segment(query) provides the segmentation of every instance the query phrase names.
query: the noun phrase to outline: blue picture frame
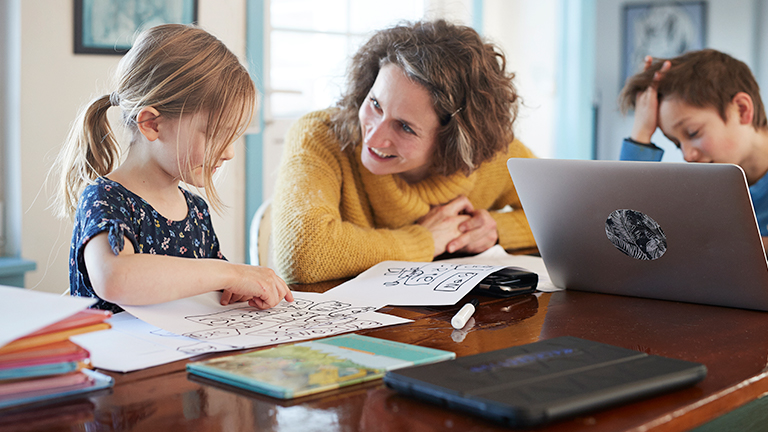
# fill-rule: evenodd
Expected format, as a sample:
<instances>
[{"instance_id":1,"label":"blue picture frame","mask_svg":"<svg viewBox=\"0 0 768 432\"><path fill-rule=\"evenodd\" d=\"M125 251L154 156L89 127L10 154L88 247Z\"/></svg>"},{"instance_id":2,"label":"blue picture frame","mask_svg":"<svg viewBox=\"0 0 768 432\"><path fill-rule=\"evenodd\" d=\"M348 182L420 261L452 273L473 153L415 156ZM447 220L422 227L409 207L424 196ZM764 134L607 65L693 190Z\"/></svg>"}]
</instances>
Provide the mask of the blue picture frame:
<instances>
[{"instance_id":1,"label":"blue picture frame","mask_svg":"<svg viewBox=\"0 0 768 432\"><path fill-rule=\"evenodd\" d=\"M129 50L135 37L141 30L160 24L172 23L193 24L197 22L197 0L74 0L74 53L79 54L108 54L121 55Z\"/></svg>"},{"instance_id":2,"label":"blue picture frame","mask_svg":"<svg viewBox=\"0 0 768 432\"><path fill-rule=\"evenodd\" d=\"M689 51L705 49L706 43L706 30L707 13L705 1L691 1L687 2L676 1L672 2L638 4L629 4L624 6L623 16L624 26L622 52L622 75L624 82L631 76L642 71L644 57L649 55L655 58L668 58L675 57Z\"/></svg>"}]
</instances>

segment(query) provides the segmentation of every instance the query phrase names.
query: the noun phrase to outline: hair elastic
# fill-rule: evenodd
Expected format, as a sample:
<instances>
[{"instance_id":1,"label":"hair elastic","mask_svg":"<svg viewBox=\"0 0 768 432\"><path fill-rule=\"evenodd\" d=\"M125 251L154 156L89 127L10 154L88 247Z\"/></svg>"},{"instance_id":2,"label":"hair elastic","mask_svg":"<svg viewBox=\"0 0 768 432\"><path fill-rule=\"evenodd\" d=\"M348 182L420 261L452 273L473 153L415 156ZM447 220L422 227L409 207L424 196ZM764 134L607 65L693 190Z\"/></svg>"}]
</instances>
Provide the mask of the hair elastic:
<instances>
[{"instance_id":1,"label":"hair elastic","mask_svg":"<svg viewBox=\"0 0 768 432\"><path fill-rule=\"evenodd\" d=\"M120 97L119 95L116 91L111 93L109 97L110 105L113 106L119 106L120 104Z\"/></svg>"}]
</instances>

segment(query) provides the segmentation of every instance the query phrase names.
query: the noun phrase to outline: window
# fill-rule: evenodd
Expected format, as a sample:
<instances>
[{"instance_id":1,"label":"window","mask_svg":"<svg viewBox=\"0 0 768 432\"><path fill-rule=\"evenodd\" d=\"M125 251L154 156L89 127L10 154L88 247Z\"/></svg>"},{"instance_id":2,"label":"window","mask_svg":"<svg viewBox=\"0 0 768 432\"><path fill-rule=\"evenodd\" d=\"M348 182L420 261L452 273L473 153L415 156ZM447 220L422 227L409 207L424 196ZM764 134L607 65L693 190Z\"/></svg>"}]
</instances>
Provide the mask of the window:
<instances>
[{"instance_id":1,"label":"window","mask_svg":"<svg viewBox=\"0 0 768 432\"><path fill-rule=\"evenodd\" d=\"M267 113L274 118L290 118L312 111L332 106L340 95L349 58L373 31L390 26L402 20L418 20L424 15L424 2L409 0L391 0L384 2L377 0L327 0L320 2L313 0L271 0L269 12L269 39L267 89L268 102Z\"/></svg>"},{"instance_id":2,"label":"window","mask_svg":"<svg viewBox=\"0 0 768 432\"><path fill-rule=\"evenodd\" d=\"M410 0L327 0L320 2L313 0L272 0L265 2L265 21L264 98L262 106L264 116L262 190L263 201L269 199L272 195L282 152L283 138L289 126L303 114L333 106L340 96L345 80L346 69L350 58L375 30L385 28L404 20L412 21L421 19L425 12L425 2Z\"/></svg>"}]
</instances>

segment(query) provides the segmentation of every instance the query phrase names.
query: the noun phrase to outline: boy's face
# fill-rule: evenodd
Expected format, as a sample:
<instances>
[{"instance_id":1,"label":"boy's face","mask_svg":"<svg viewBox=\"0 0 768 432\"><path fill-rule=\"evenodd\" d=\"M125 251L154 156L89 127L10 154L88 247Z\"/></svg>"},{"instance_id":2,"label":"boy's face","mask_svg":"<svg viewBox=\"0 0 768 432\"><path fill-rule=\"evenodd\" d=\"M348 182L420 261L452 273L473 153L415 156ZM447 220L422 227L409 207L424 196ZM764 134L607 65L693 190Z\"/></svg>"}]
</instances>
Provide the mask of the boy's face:
<instances>
[{"instance_id":1,"label":"boy's face","mask_svg":"<svg viewBox=\"0 0 768 432\"><path fill-rule=\"evenodd\" d=\"M721 118L716 109L712 107L702 108L690 105L675 97L661 100L659 107L658 124L663 133L681 149L687 162L730 163L741 165L749 159L751 150L748 133L750 129L754 130L750 124L745 125L740 122L738 106L732 102L726 108L726 122Z\"/></svg>"}]
</instances>

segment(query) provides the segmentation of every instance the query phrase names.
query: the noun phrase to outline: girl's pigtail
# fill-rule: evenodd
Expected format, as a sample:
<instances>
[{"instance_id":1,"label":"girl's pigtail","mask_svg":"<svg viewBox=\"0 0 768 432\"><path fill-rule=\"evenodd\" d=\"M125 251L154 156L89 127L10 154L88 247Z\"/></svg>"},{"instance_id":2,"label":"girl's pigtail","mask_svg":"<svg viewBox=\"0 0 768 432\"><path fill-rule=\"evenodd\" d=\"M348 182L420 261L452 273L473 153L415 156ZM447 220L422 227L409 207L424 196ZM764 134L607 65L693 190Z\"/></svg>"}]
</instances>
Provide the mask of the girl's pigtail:
<instances>
[{"instance_id":1,"label":"girl's pigtail","mask_svg":"<svg viewBox=\"0 0 768 432\"><path fill-rule=\"evenodd\" d=\"M109 124L107 114L108 108L120 102L114 94L100 97L92 102L86 109L82 111L74 123L62 150L59 154L52 169L52 173L58 176L58 189L54 199L54 205L59 216L73 218L79 198L84 188L98 177L107 175L118 166L120 158L120 147Z\"/></svg>"}]
</instances>

